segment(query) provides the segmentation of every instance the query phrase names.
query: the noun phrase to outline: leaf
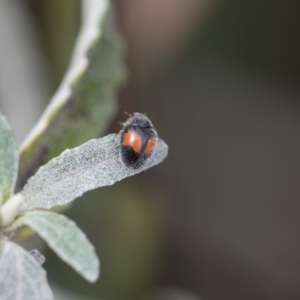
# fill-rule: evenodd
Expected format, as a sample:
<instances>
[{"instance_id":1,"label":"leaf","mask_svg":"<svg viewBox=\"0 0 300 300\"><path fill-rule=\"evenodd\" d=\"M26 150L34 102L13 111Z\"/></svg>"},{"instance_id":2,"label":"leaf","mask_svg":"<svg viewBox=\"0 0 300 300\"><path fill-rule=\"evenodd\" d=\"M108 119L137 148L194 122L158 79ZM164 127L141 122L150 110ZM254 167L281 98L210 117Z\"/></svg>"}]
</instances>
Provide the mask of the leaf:
<instances>
[{"instance_id":1,"label":"leaf","mask_svg":"<svg viewBox=\"0 0 300 300\"><path fill-rule=\"evenodd\" d=\"M35 231L46 241L49 246L58 256L86 279L91 282L96 281L99 276L99 261L94 249L94 248L87 238L85 234L79 229L75 223L64 216L56 213L43 211L32 211L26 213L18 219L13 226L15 229L23 225L27 225Z\"/></svg>"},{"instance_id":2,"label":"leaf","mask_svg":"<svg viewBox=\"0 0 300 300\"><path fill-rule=\"evenodd\" d=\"M0 114L0 204L11 196L15 183L17 174L18 164L18 156L15 141L12 130L3 115Z\"/></svg>"},{"instance_id":3,"label":"leaf","mask_svg":"<svg viewBox=\"0 0 300 300\"><path fill-rule=\"evenodd\" d=\"M0 300L49 300L54 299L46 278L46 273L35 259L27 252L17 244L7 241L0 241Z\"/></svg>"},{"instance_id":4,"label":"leaf","mask_svg":"<svg viewBox=\"0 0 300 300\"><path fill-rule=\"evenodd\" d=\"M34 174L39 167L68 148L72 148L100 135L104 132L116 111L116 105L115 101L117 89L124 80L125 76L123 61L123 46L119 36L114 27L114 20L112 16L112 9L108 0L82 0L82 26L76 44L70 66L61 84L44 113L21 147L20 152L20 168L16 191L20 191L30 176Z\"/></svg>"},{"instance_id":5,"label":"leaf","mask_svg":"<svg viewBox=\"0 0 300 300\"><path fill-rule=\"evenodd\" d=\"M158 140L152 156L142 168L135 170L129 169L121 162L119 152L120 137L119 134L111 134L100 139L94 139L74 149L65 151L58 157L53 159L46 165L40 168L35 175L31 177L21 193L24 197L24 201L21 207L21 211L26 211L38 208L44 208L49 209L56 206L63 205L82 195L84 192L104 186L111 185L129 176L132 176L157 164L163 161L167 155L168 147L160 138Z\"/></svg>"}]
</instances>

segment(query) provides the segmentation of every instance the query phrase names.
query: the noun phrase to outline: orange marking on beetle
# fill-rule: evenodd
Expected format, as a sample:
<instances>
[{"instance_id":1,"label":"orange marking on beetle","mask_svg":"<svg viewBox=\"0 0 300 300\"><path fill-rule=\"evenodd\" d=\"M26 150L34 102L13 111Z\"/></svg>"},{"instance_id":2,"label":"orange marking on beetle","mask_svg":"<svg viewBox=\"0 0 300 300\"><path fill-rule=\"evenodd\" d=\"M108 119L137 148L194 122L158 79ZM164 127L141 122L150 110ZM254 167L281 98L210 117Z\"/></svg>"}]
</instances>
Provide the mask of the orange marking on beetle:
<instances>
[{"instance_id":1,"label":"orange marking on beetle","mask_svg":"<svg viewBox=\"0 0 300 300\"><path fill-rule=\"evenodd\" d=\"M145 146L144 153L144 154L148 155L153 151L155 144L156 141L154 137L150 137L147 141Z\"/></svg>"},{"instance_id":2,"label":"orange marking on beetle","mask_svg":"<svg viewBox=\"0 0 300 300\"><path fill-rule=\"evenodd\" d=\"M124 134L122 144L124 146L130 146L133 150L136 153L140 152L140 151L142 147L142 137L137 133L133 131L129 131Z\"/></svg>"}]
</instances>

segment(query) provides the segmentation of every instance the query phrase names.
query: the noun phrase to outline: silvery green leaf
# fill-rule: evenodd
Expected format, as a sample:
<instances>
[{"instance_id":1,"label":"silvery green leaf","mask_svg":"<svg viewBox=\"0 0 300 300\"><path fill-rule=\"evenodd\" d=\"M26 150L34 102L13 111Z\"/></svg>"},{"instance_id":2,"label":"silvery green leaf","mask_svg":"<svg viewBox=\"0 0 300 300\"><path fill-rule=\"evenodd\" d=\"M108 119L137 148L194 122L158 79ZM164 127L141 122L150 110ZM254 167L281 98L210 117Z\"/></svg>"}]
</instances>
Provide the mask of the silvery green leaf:
<instances>
[{"instance_id":1,"label":"silvery green leaf","mask_svg":"<svg viewBox=\"0 0 300 300\"><path fill-rule=\"evenodd\" d=\"M79 229L75 223L64 216L56 213L44 211L30 211L32 212L27 212L18 219L13 225L14 229L23 225L27 225L39 234L39 236L45 240L49 246L58 256L86 279L91 282L96 281L99 276L99 261L94 249L94 248L87 238L85 234Z\"/></svg>"},{"instance_id":2,"label":"silvery green leaf","mask_svg":"<svg viewBox=\"0 0 300 300\"><path fill-rule=\"evenodd\" d=\"M9 241L0 241L0 300L49 300L53 299L52 293L47 282L46 273L40 265L31 255L18 245Z\"/></svg>"},{"instance_id":3,"label":"silvery green leaf","mask_svg":"<svg viewBox=\"0 0 300 300\"><path fill-rule=\"evenodd\" d=\"M18 162L18 158L16 146L15 141L12 130L3 115L0 114L0 205L4 201L11 196L14 186L17 174Z\"/></svg>"},{"instance_id":4,"label":"silvery green leaf","mask_svg":"<svg viewBox=\"0 0 300 300\"><path fill-rule=\"evenodd\" d=\"M21 190L28 178L36 172L40 165L47 163L50 159L57 156L67 148L72 148L100 135L104 132L117 109L116 94L120 84L124 81L125 73L123 54L123 45L115 26L111 1L107 0L82 0L82 20L80 29L69 68L60 86L43 114L20 148L20 163L19 174L16 191Z\"/></svg>"},{"instance_id":5,"label":"silvery green leaf","mask_svg":"<svg viewBox=\"0 0 300 300\"><path fill-rule=\"evenodd\" d=\"M158 138L152 157L146 163L142 168L135 170L128 169L120 160L119 150L120 138L119 134L111 134L100 139L94 139L76 148L64 151L59 157L53 159L47 164L39 169L35 175L31 177L21 193L24 197L24 201L21 207L21 211L26 211L38 208L44 208L49 209L56 206L63 205L71 201L80 196L85 192L100 187L110 185L127 177L132 176L163 161L167 155L168 147L165 142Z\"/></svg>"}]
</instances>

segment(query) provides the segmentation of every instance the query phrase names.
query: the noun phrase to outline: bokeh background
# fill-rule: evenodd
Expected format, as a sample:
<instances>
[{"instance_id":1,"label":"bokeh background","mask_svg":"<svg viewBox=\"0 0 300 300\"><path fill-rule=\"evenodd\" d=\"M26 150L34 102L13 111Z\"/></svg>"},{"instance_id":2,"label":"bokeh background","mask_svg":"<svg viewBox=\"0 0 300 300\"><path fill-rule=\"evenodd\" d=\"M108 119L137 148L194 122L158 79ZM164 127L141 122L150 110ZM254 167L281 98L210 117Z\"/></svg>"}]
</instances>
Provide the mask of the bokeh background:
<instances>
[{"instance_id":1,"label":"bokeh background","mask_svg":"<svg viewBox=\"0 0 300 300\"><path fill-rule=\"evenodd\" d=\"M170 152L166 161L153 169L112 186L87 193L66 212L86 233L95 246L101 261L101 278L96 284L89 284L62 262L46 246L42 251L47 257L45 267L58 299L153 300L213 300L300 299L300 86L300 37L300 2L282 0L248 1L226 0L155 0L149 1L115 0L117 22L126 44L129 75L127 83L119 92L119 113L109 131L119 131L119 122L127 119L123 112L144 111L152 120L160 136L169 144ZM36 121L58 85L68 65L80 21L80 3L76 0L4 0L0 2L0 108L13 126L19 144Z\"/></svg>"}]
</instances>

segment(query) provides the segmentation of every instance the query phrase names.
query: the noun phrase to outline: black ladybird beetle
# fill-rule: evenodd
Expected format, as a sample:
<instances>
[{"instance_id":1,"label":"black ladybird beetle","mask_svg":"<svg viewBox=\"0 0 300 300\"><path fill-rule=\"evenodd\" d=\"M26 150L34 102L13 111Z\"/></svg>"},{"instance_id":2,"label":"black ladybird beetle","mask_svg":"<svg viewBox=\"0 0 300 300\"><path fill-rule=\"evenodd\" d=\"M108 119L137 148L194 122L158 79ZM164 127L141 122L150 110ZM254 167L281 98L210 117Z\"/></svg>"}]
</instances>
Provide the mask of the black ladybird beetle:
<instances>
[{"instance_id":1,"label":"black ladybird beetle","mask_svg":"<svg viewBox=\"0 0 300 300\"><path fill-rule=\"evenodd\" d=\"M120 155L121 159L125 166L131 169L138 169L145 164L145 163L152 155L156 144L157 134L151 122L144 114L138 113L133 113L125 123L123 123L123 128L120 133Z\"/></svg>"}]
</instances>

